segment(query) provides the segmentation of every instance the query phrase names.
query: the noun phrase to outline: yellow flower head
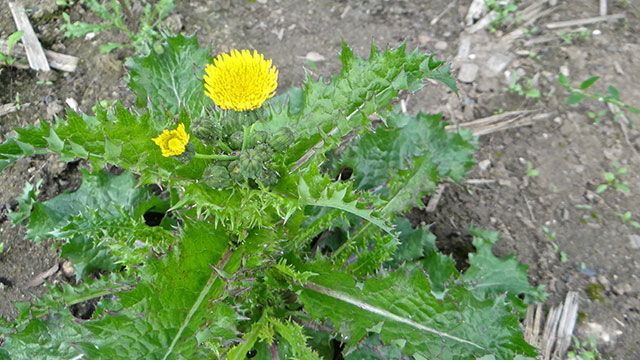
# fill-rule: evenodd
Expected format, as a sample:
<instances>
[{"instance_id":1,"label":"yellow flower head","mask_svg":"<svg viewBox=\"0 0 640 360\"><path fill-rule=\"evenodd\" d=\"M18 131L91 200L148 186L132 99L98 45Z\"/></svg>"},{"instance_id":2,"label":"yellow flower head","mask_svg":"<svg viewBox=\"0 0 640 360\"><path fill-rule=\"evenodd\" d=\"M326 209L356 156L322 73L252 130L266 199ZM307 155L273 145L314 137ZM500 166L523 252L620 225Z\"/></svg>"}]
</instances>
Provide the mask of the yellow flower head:
<instances>
[{"instance_id":1,"label":"yellow flower head","mask_svg":"<svg viewBox=\"0 0 640 360\"><path fill-rule=\"evenodd\" d=\"M180 123L176 130L164 130L157 138L153 138L152 141L158 145L161 149L164 157L174 156L182 154L186 150L186 146L189 140L189 135L185 131L184 124Z\"/></svg>"},{"instance_id":2,"label":"yellow flower head","mask_svg":"<svg viewBox=\"0 0 640 360\"><path fill-rule=\"evenodd\" d=\"M247 50L232 50L229 54L223 53L214 59L214 64L207 64L205 71L204 79L205 94L211 98L217 106L225 110L230 109L237 111L253 110L260 107L266 99L270 98L274 95L277 84L278 70L272 64L272 60L264 60L264 55L254 50L253 55Z\"/></svg>"}]
</instances>

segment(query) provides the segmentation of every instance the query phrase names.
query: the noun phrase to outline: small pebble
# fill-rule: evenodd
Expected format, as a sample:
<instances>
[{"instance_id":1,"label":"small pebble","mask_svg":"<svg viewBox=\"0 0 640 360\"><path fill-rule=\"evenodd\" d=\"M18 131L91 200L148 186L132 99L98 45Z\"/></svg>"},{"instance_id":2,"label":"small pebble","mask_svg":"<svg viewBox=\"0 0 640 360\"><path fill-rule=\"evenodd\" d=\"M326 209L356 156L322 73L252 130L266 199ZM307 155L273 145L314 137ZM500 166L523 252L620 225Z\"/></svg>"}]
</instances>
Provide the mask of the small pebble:
<instances>
[{"instance_id":1,"label":"small pebble","mask_svg":"<svg viewBox=\"0 0 640 360\"><path fill-rule=\"evenodd\" d=\"M611 290L611 285L608 279L603 275L599 275L597 278L598 282L603 288L607 292Z\"/></svg>"},{"instance_id":2,"label":"small pebble","mask_svg":"<svg viewBox=\"0 0 640 360\"><path fill-rule=\"evenodd\" d=\"M65 276L70 278L75 276L75 269L74 269L71 261L67 260L63 262L62 267L62 271Z\"/></svg>"},{"instance_id":3,"label":"small pebble","mask_svg":"<svg viewBox=\"0 0 640 360\"><path fill-rule=\"evenodd\" d=\"M633 235L629 235L630 242L633 249L640 249L640 237L639 235L631 234Z\"/></svg>"},{"instance_id":4,"label":"small pebble","mask_svg":"<svg viewBox=\"0 0 640 360\"><path fill-rule=\"evenodd\" d=\"M491 161L488 159L487 159L480 161L478 164L478 166L481 171L486 171L489 167L491 165Z\"/></svg>"},{"instance_id":5,"label":"small pebble","mask_svg":"<svg viewBox=\"0 0 640 360\"><path fill-rule=\"evenodd\" d=\"M440 50L445 50L448 46L448 44L446 42L442 41L437 41L435 45L435 49Z\"/></svg>"}]
</instances>

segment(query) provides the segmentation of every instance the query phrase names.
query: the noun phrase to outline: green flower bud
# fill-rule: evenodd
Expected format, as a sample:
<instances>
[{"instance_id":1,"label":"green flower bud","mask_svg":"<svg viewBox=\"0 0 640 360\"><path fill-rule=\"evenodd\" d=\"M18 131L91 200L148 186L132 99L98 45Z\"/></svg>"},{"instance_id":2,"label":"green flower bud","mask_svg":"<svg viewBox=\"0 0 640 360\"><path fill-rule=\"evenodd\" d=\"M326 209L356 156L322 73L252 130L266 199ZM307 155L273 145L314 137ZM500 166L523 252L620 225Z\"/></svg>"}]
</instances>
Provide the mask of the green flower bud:
<instances>
[{"instance_id":1,"label":"green flower bud","mask_svg":"<svg viewBox=\"0 0 640 360\"><path fill-rule=\"evenodd\" d=\"M174 157L181 162L186 164L190 162L193 158L195 155L195 149L192 143L191 142L187 143L187 144L184 152Z\"/></svg>"},{"instance_id":2,"label":"green flower bud","mask_svg":"<svg viewBox=\"0 0 640 360\"><path fill-rule=\"evenodd\" d=\"M268 141L268 144L272 147L274 151L282 151L289 147L294 139L294 134L292 130L288 127L282 127L276 131Z\"/></svg>"},{"instance_id":3,"label":"green flower bud","mask_svg":"<svg viewBox=\"0 0 640 360\"><path fill-rule=\"evenodd\" d=\"M210 119L204 118L197 118L192 121L190 128L190 131L192 135L208 144L213 144L217 139L216 133L217 135L216 123Z\"/></svg>"},{"instance_id":4,"label":"green flower bud","mask_svg":"<svg viewBox=\"0 0 640 360\"><path fill-rule=\"evenodd\" d=\"M230 148L234 150L238 150L242 148L242 146L244 138L244 132L242 131L237 131L230 136L228 140L228 144Z\"/></svg>"},{"instance_id":5,"label":"green flower bud","mask_svg":"<svg viewBox=\"0 0 640 360\"><path fill-rule=\"evenodd\" d=\"M203 171L202 179L204 183L211 187L216 188L227 188L231 186L231 177L229 171L225 167L218 165L210 165Z\"/></svg>"},{"instance_id":6,"label":"green flower bud","mask_svg":"<svg viewBox=\"0 0 640 360\"><path fill-rule=\"evenodd\" d=\"M272 148L268 145L264 144L260 144L253 148L257 153L258 158L264 163L271 161L273 153L273 152Z\"/></svg>"},{"instance_id":7,"label":"green flower bud","mask_svg":"<svg viewBox=\"0 0 640 360\"><path fill-rule=\"evenodd\" d=\"M262 171L264 162L262 155L255 149L248 149L240 154L238 159L241 173L247 178L255 178Z\"/></svg>"},{"instance_id":8,"label":"green flower bud","mask_svg":"<svg viewBox=\"0 0 640 360\"><path fill-rule=\"evenodd\" d=\"M238 131L242 131L244 127L249 127L261 118L262 118L262 114L255 111L250 111L240 112L230 111L225 114L220 121L222 128L222 135L228 136Z\"/></svg>"},{"instance_id":9,"label":"green flower bud","mask_svg":"<svg viewBox=\"0 0 640 360\"><path fill-rule=\"evenodd\" d=\"M256 131L251 134L250 138L249 147L253 147L256 145L265 143L268 137L268 133L265 131Z\"/></svg>"},{"instance_id":10,"label":"green flower bud","mask_svg":"<svg viewBox=\"0 0 640 360\"><path fill-rule=\"evenodd\" d=\"M239 182L246 180L242 173L240 164L239 160L234 160L229 164L227 168L230 176L234 181Z\"/></svg>"},{"instance_id":11,"label":"green flower bud","mask_svg":"<svg viewBox=\"0 0 640 360\"><path fill-rule=\"evenodd\" d=\"M279 176L277 172L275 170L271 169L262 169L264 170L260 172L256 178L256 182L257 180L265 186L272 186L277 184L279 180Z\"/></svg>"}]
</instances>

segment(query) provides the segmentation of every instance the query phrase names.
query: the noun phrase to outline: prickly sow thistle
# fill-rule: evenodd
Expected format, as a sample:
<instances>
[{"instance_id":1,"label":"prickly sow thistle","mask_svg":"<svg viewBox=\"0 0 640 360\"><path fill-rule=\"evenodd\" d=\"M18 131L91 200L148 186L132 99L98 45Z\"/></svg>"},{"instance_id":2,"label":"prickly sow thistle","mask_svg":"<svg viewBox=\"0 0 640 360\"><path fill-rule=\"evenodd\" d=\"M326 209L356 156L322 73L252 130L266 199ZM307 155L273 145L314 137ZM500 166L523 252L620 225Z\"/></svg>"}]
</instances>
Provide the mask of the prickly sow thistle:
<instances>
[{"instance_id":1,"label":"prickly sow thistle","mask_svg":"<svg viewBox=\"0 0 640 360\"><path fill-rule=\"evenodd\" d=\"M247 50L232 50L229 54L223 53L216 57L213 64L208 64L205 69L204 82L205 94L212 99L217 106L224 110L244 111L257 109L268 99L274 95L277 86L278 70L273 66L271 60L265 60L263 55L254 50L253 55Z\"/></svg>"},{"instance_id":2,"label":"prickly sow thistle","mask_svg":"<svg viewBox=\"0 0 640 360\"><path fill-rule=\"evenodd\" d=\"M163 157L176 156L182 154L186 149L186 147L189 141L189 136L185 130L184 124L180 123L175 130L165 130L157 137L151 140L161 148Z\"/></svg>"}]
</instances>

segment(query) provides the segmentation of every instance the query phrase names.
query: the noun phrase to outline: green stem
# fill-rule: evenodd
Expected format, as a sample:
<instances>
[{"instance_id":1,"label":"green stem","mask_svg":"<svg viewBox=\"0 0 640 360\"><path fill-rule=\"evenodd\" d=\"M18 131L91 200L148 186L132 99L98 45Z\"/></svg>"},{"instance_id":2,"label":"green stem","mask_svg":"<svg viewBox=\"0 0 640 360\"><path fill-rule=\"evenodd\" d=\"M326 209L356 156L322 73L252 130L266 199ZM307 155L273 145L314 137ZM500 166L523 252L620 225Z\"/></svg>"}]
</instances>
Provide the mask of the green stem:
<instances>
[{"instance_id":1,"label":"green stem","mask_svg":"<svg viewBox=\"0 0 640 360\"><path fill-rule=\"evenodd\" d=\"M122 286L120 287L111 288L98 292L89 294L82 297L77 298L72 301L71 301L66 305L70 306L83 302L96 298L108 295L124 290L130 289L132 287L126 286Z\"/></svg>"},{"instance_id":2,"label":"green stem","mask_svg":"<svg viewBox=\"0 0 640 360\"><path fill-rule=\"evenodd\" d=\"M245 151L248 145L249 140L251 132L252 128L253 130L253 125L249 127L244 127L243 141L242 146L242 151Z\"/></svg>"},{"instance_id":3,"label":"green stem","mask_svg":"<svg viewBox=\"0 0 640 360\"><path fill-rule=\"evenodd\" d=\"M230 147L221 141L219 141L218 144L218 146L228 153L232 153L233 151Z\"/></svg>"},{"instance_id":4,"label":"green stem","mask_svg":"<svg viewBox=\"0 0 640 360\"><path fill-rule=\"evenodd\" d=\"M234 155L226 155L206 154L202 154L196 153L194 157L195 158L205 159L218 160L234 160L238 159L238 156Z\"/></svg>"}]
</instances>

